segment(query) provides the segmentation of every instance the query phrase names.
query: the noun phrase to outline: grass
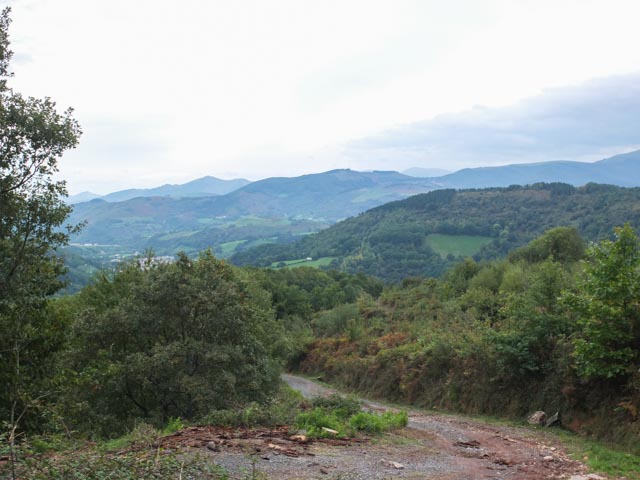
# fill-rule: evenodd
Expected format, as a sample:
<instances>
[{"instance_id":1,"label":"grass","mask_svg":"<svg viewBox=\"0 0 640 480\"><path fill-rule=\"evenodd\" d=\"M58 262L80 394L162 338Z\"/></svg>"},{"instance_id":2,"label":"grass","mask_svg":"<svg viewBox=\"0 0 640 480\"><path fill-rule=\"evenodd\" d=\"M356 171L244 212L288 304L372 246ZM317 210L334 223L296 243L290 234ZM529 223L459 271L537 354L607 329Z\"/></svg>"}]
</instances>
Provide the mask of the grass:
<instances>
[{"instance_id":1,"label":"grass","mask_svg":"<svg viewBox=\"0 0 640 480\"><path fill-rule=\"evenodd\" d=\"M565 431L558 431L556 434L565 446L572 457L587 464L592 471L618 477L624 477L629 480L640 480L640 456L619 450L615 447L570 433Z\"/></svg>"},{"instance_id":2,"label":"grass","mask_svg":"<svg viewBox=\"0 0 640 480\"><path fill-rule=\"evenodd\" d=\"M238 246L246 242L248 240L239 240L235 241L232 241L223 243L217 246L221 249L220 250L222 257L227 257L233 254Z\"/></svg>"},{"instance_id":3,"label":"grass","mask_svg":"<svg viewBox=\"0 0 640 480\"><path fill-rule=\"evenodd\" d=\"M275 269L287 267L293 268L300 267L313 267L318 268L323 266L327 266L337 257L323 257L313 260L307 260L306 258L283 261L284 262L275 262L269 267Z\"/></svg>"},{"instance_id":4,"label":"grass","mask_svg":"<svg viewBox=\"0 0 640 480\"><path fill-rule=\"evenodd\" d=\"M445 257L450 254L457 257L466 257L474 255L484 246L490 243L493 239L490 237L478 236L456 235L431 234L426 237L425 243L437 253L443 257Z\"/></svg>"},{"instance_id":5,"label":"grass","mask_svg":"<svg viewBox=\"0 0 640 480\"><path fill-rule=\"evenodd\" d=\"M308 436L312 438L339 437L352 437L361 432L365 432L369 434L379 434L406 426L408 421L408 416L406 412L395 413L391 412L386 412L381 415L369 412L362 411L359 403L354 397L342 397L338 395L332 395L328 397L320 397L313 400L313 409L300 413L296 419L296 426L306 431Z\"/></svg>"}]
</instances>

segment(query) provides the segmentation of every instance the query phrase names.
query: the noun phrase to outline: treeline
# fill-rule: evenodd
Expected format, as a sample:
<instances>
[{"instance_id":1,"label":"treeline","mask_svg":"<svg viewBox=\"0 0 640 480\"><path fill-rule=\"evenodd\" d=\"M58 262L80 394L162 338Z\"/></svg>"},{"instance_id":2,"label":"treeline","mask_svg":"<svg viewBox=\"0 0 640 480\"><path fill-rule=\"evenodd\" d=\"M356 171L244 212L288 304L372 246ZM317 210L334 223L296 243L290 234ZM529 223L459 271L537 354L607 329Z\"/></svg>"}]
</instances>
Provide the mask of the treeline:
<instances>
[{"instance_id":1,"label":"treeline","mask_svg":"<svg viewBox=\"0 0 640 480\"><path fill-rule=\"evenodd\" d=\"M268 266L275 262L300 258L336 257L330 267L353 273L361 272L394 283L410 276L440 276L461 260L460 256L437 254L428 243L427 236L431 234L462 235L490 237L491 241L474 255L475 261L496 259L505 256L509 251L522 246L551 228L559 226L573 226L586 240L595 241L610 237L613 227L629 222L636 229L640 224L640 189L591 184L577 188L566 184L554 183L475 190L439 190L380 206L290 245L263 245L238 253L231 257L232 262L239 265Z\"/></svg>"},{"instance_id":2,"label":"treeline","mask_svg":"<svg viewBox=\"0 0 640 480\"><path fill-rule=\"evenodd\" d=\"M159 428L174 419L207 422L221 412L240 411L249 404L269 405L280 388L279 376L285 362L300 355L303 345L313 339L308 318L319 312L357 301L363 295L376 297L382 292L382 282L371 278L305 268L278 271L234 268L205 251L197 260L182 254L175 263L157 263L151 257L119 265L115 271L101 271L90 285L77 294L49 299L40 311L38 330L24 330L15 362L2 363L0 374L11 388L0 391L0 418L13 420L17 431L29 434L74 436L78 438L113 438L129 432L141 421Z\"/></svg>"},{"instance_id":3,"label":"treeline","mask_svg":"<svg viewBox=\"0 0 640 480\"><path fill-rule=\"evenodd\" d=\"M613 240L604 240L587 248L575 228L554 228L522 248L511 252L507 259L485 263L466 259L439 279L407 278L398 286L387 288L377 300L364 294L355 304L341 306L317 315L314 321L315 340L295 366L302 371L376 397L433 408L523 418L532 411L560 412L561 423L575 430L615 440L637 450L640 427L640 240L629 225L616 229Z\"/></svg>"}]
</instances>

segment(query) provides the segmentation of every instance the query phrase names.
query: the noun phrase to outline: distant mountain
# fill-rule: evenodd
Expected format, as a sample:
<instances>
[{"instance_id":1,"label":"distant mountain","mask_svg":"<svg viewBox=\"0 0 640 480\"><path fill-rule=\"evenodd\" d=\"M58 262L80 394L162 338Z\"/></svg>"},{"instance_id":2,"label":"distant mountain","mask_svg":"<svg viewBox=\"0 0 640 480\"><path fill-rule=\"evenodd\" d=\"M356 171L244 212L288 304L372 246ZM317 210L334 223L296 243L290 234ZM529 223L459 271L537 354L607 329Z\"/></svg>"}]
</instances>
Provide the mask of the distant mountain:
<instances>
[{"instance_id":1,"label":"distant mountain","mask_svg":"<svg viewBox=\"0 0 640 480\"><path fill-rule=\"evenodd\" d=\"M558 226L574 226L588 240L597 240L611 235L613 227L629 222L636 228L640 227L640 188L621 188L616 186L591 184L577 188L567 184L553 183L524 187L518 186L477 190L438 190L383 205L338 223L316 234L305 237L294 243L263 245L237 253L230 260L239 265L269 266L275 263L311 258L325 260L331 267L354 273L362 272L395 282L411 276L438 276L463 257L473 255L478 259L489 259L502 256L512 249L525 244L548 229Z\"/></svg>"},{"instance_id":2,"label":"distant mountain","mask_svg":"<svg viewBox=\"0 0 640 480\"><path fill-rule=\"evenodd\" d=\"M167 185L153 189L116 192L89 202L76 204L71 219L73 223L86 220L87 224L75 238L73 242L118 245L134 249L154 248L160 253L174 252L180 249L192 251L222 244L229 244L215 251L226 256L250 247L253 243L270 243L296 240L290 236L311 233L338 221L356 215L383 204L434 190L448 188L478 188L519 184L533 184L546 181L562 181L576 185L594 182L627 186L640 184L640 151L592 163L576 162L553 162L470 169L439 177L418 178L391 171L360 172L344 169L289 178L277 177L249 183L245 180L228 181L207 177L181 185ZM235 190L225 194L217 194L224 188Z\"/></svg>"},{"instance_id":3,"label":"distant mountain","mask_svg":"<svg viewBox=\"0 0 640 480\"><path fill-rule=\"evenodd\" d=\"M291 178L276 177L254 182L216 200L216 211L220 214L235 216L249 214L270 217L301 217L335 221L354 215L381 204L434 189L432 182L425 179L412 177L392 171L359 172L347 169L339 169L322 173L305 175Z\"/></svg>"},{"instance_id":4,"label":"distant mountain","mask_svg":"<svg viewBox=\"0 0 640 480\"><path fill-rule=\"evenodd\" d=\"M72 223L87 221L86 227L72 240L77 243L116 244L138 249L149 247L164 252L183 248L189 250L250 238L264 242L273 241L280 235L311 233L339 220L357 214L375 206L432 189L431 181L402 175L396 172L358 172L350 170L335 170L327 172L290 178L272 178L251 183L226 195L191 198L186 196L179 198L167 196L139 197L119 202L107 201L106 197L75 205L70 219Z\"/></svg>"},{"instance_id":5,"label":"distant mountain","mask_svg":"<svg viewBox=\"0 0 640 480\"><path fill-rule=\"evenodd\" d=\"M87 191L85 191L80 193L68 196L66 200L67 204L75 204L92 200L101 197L100 195Z\"/></svg>"},{"instance_id":6,"label":"distant mountain","mask_svg":"<svg viewBox=\"0 0 640 480\"><path fill-rule=\"evenodd\" d=\"M413 167L408 169L401 172L406 175L416 177L434 177L446 175L451 173L451 171L443 169L437 168L431 168Z\"/></svg>"},{"instance_id":7,"label":"distant mountain","mask_svg":"<svg viewBox=\"0 0 640 480\"><path fill-rule=\"evenodd\" d=\"M159 187L147 189L131 189L114 192L101 197L104 200L110 202L119 202L139 197L152 197L156 196L180 198L189 197L199 197L219 195L224 195L244 186L252 182L245 179L241 179L225 180L210 176L206 176L189 182L184 184L166 184Z\"/></svg>"},{"instance_id":8,"label":"distant mountain","mask_svg":"<svg viewBox=\"0 0 640 480\"><path fill-rule=\"evenodd\" d=\"M504 187L512 185L524 185L542 182L562 182L577 186L584 185L590 182L628 187L640 186L640 150L591 163L566 161L555 161L525 164L517 164L493 167L468 168L447 175L429 178L440 188L455 188L459 189L470 188Z\"/></svg>"}]
</instances>

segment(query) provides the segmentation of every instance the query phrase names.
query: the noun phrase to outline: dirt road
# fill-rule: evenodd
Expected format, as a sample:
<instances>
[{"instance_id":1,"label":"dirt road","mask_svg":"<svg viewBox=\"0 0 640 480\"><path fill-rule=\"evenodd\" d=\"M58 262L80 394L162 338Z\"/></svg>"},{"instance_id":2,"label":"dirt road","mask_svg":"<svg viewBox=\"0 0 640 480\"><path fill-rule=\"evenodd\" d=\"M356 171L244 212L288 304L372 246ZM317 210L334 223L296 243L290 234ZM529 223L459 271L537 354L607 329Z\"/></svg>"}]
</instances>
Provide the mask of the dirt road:
<instances>
[{"instance_id":1,"label":"dirt road","mask_svg":"<svg viewBox=\"0 0 640 480\"><path fill-rule=\"evenodd\" d=\"M402 430L379 437L357 441L319 440L309 443L296 441L287 429L218 432L204 430L184 433L185 438L201 438L200 446L217 463L228 469L234 479L266 478L271 479L308 479L379 480L396 478L405 479L449 479L453 480L500 479L534 480L547 479L561 479L584 480L603 477L586 476L586 466L569 458L557 440L546 432L514 427L490 425L457 416L427 413L416 410L408 410L410 424ZM298 376L284 375L284 381L307 397L331 394L333 390ZM383 404L365 401L364 407L376 411L394 410Z\"/></svg>"}]
</instances>

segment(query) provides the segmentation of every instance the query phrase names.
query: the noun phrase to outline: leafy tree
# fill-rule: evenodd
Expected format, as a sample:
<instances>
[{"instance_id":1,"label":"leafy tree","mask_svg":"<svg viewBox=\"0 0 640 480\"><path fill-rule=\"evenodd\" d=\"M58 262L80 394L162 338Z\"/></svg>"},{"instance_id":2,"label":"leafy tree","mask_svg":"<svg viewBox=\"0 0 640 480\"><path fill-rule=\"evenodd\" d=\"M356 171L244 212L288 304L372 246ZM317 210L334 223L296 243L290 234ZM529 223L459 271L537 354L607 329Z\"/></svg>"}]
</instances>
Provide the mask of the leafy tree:
<instances>
[{"instance_id":1,"label":"leafy tree","mask_svg":"<svg viewBox=\"0 0 640 480\"><path fill-rule=\"evenodd\" d=\"M640 241L632 228L628 224L615 229L615 239L603 241L590 247L587 252L587 260L584 272L578 283L577 292L565 294L564 300L577 314L582 331L580 336L575 342L575 355L579 374L586 378L595 377L613 378L632 373L633 369L637 370L640 350Z\"/></svg>"},{"instance_id":2,"label":"leafy tree","mask_svg":"<svg viewBox=\"0 0 640 480\"><path fill-rule=\"evenodd\" d=\"M523 259L530 263L541 262L551 257L553 259L562 263L569 263L574 262L583 258L585 250L584 240L581 238L577 229L573 227L557 227L547 231L540 237L530 242L528 245L517 250L510 255L511 260L516 260Z\"/></svg>"},{"instance_id":3,"label":"leafy tree","mask_svg":"<svg viewBox=\"0 0 640 480\"><path fill-rule=\"evenodd\" d=\"M47 358L59 347L62 340L61 327L53 322L46 309L46 298L61 288L60 275L65 271L62 261L56 254L57 249L66 244L74 228L62 228L71 209L61 201L66 194L65 182L53 180L53 176L58 169L58 160L65 150L75 147L81 132L69 109L61 114L56 109L55 103L49 98L40 99L25 97L11 89L7 82L10 77L9 64L12 54L9 48L8 29L10 21L8 8L0 12L0 333L0 418L9 420L14 432L19 417L26 421L25 413L42 402L47 390L42 383L47 378L51 363Z\"/></svg>"},{"instance_id":4,"label":"leafy tree","mask_svg":"<svg viewBox=\"0 0 640 480\"><path fill-rule=\"evenodd\" d=\"M275 320L268 293L254 283L248 275L215 258L208 251L195 260L182 255L172 264L134 263L125 266L112 277L104 274L95 285L86 288L80 295L82 307L74 331L75 342L67 358L67 370L79 372L66 400L67 409L81 428L105 435L121 434L139 418L161 425L171 417L195 419L213 410L230 408L252 401L267 401L278 385L280 359L284 354L286 334Z\"/></svg>"}]
</instances>

